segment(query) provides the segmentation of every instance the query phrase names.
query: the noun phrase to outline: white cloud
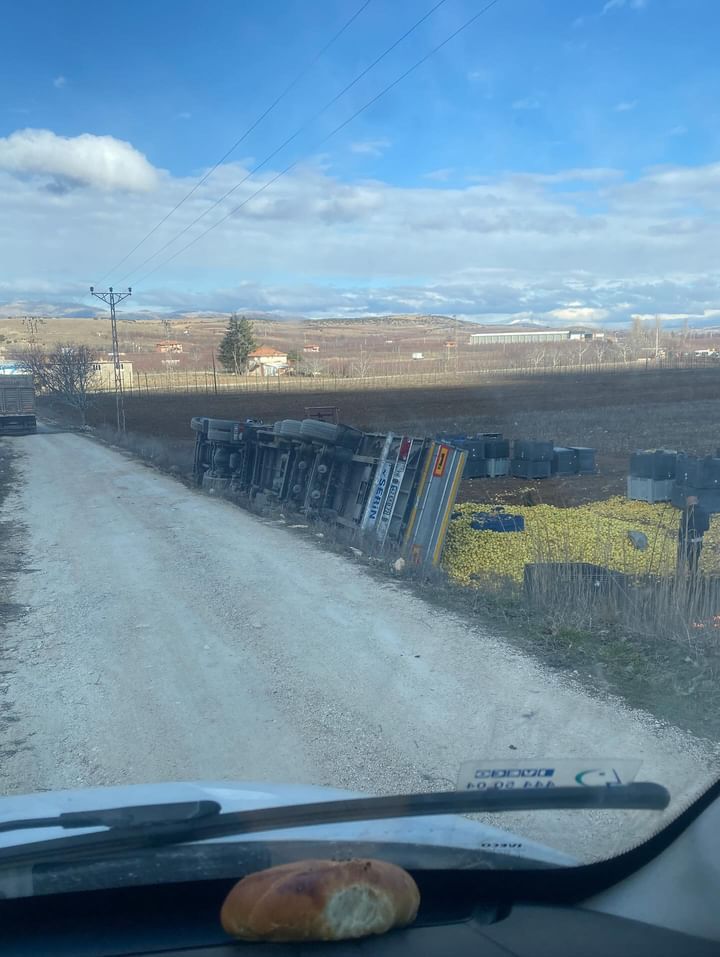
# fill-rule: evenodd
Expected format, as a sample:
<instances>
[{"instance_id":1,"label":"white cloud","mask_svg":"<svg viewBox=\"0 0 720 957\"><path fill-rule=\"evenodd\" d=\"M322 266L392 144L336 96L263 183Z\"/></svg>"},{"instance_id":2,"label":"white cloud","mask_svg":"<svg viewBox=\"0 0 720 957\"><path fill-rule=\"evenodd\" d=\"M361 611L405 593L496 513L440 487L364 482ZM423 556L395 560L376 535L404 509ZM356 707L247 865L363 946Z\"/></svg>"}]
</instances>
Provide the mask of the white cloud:
<instances>
[{"instance_id":1,"label":"white cloud","mask_svg":"<svg viewBox=\"0 0 720 957\"><path fill-rule=\"evenodd\" d=\"M390 140L382 138L378 139L354 142L350 144L350 149L353 153L378 157L382 155L391 145Z\"/></svg>"},{"instance_id":2,"label":"white cloud","mask_svg":"<svg viewBox=\"0 0 720 957\"><path fill-rule=\"evenodd\" d=\"M620 9L627 6L628 8L637 10L642 9L647 5L647 0L607 0L602 9L602 13L603 15L615 9Z\"/></svg>"},{"instance_id":3,"label":"white cloud","mask_svg":"<svg viewBox=\"0 0 720 957\"><path fill-rule=\"evenodd\" d=\"M424 179L426 179L435 182L446 182L454 174L454 168L446 168L435 169L424 174Z\"/></svg>"},{"instance_id":4,"label":"white cloud","mask_svg":"<svg viewBox=\"0 0 720 957\"><path fill-rule=\"evenodd\" d=\"M54 78L52 82L54 87L58 89L64 87L67 83L67 79L63 75L59 75Z\"/></svg>"},{"instance_id":5,"label":"white cloud","mask_svg":"<svg viewBox=\"0 0 720 957\"><path fill-rule=\"evenodd\" d=\"M477 68L467 72L467 80L487 99L492 99L494 93L495 81L495 76L489 69L483 68Z\"/></svg>"},{"instance_id":6,"label":"white cloud","mask_svg":"<svg viewBox=\"0 0 720 957\"><path fill-rule=\"evenodd\" d=\"M555 321L625 322L632 313L701 314L720 307L720 278L715 250L720 247L720 165L657 167L631 180L620 170L602 167L498 175L461 186L427 178L422 185L399 187L379 181L343 182L315 163L294 169L155 274L144 278L149 269L247 198L274 175L272 169L249 180L159 259L139 269L141 262L246 175L248 165L239 162L223 165L129 262L104 281L134 286L133 307L201 310L242 308L310 315L344 315L416 310L480 317L524 317ZM9 163L6 140L0 140L0 263L0 301L74 302L87 307L87 287L123 257L186 193L195 180L150 172L157 182L153 191L118 194L100 188L50 192L37 186L38 154L32 154L34 164ZM141 156L127 143L131 156Z\"/></svg>"},{"instance_id":7,"label":"white cloud","mask_svg":"<svg viewBox=\"0 0 720 957\"><path fill-rule=\"evenodd\" d=\"M57 193L81 186L110 190L146 191L156 187L158 180L158 173L145 157L130 144L112 137L84 134L74 137L61 137L48 130L24 129L0 139L0 168L17 176L36 176L50 180L49 187Z\"/></svg>"},{"instance_id":8,"label":"white cloud","mask_svg":"<svg viewBox=\"0 0 720 957\"><path fill-rule=\"evenodd\" d=\"M551 173L536 173L514 174L519 178L528 182L534 182L540 184L581 182L596 183L622 179L624 173L619 169L607 167L590 167L588 168L571 168Z\"/></svg>"},{"instance_id":9,"label":"white cloud","mask_svg":"<svg viewBox=\"0 0 720 957\"><path fill-rule=\"evenodd\" d=\"M592 323L598 323L607 319L609 315L609 310L603 308L589 307L584 307L577 305L570 307L551 310L547 313L549 318L563 322Z\"/></svg>"},{"instance_id":10,"label":"white cloud","mask_svg":"<svg viewBox=\"0 0 720 957\"><path fill-rule=\"evenodd\" d=\"M535 110L540 108L541 104L539 100L535 97L527 97L515 100L512 104L512 109L517 110Z\"/></svg>"},{"instance_id":11,"label":"white cloud","mask_svg":"<svg viewBox=\"0 0 720 957\"><path fill-rule=\"evenodd\" d=\"M617 103L614 107L614 112L626 112L634 110L638 104L638 100L633 100L631 101L621 101Z\"/></svg>"}]
</instances>

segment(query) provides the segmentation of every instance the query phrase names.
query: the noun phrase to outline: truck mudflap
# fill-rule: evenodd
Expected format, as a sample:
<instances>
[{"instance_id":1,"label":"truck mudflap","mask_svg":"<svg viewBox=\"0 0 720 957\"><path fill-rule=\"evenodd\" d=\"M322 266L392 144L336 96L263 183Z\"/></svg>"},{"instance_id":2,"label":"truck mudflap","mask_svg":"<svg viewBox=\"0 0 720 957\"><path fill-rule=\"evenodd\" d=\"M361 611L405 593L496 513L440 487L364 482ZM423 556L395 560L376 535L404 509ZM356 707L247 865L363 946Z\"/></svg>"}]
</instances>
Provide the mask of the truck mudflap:
<instances>
[{"instance_id":1,"label":"truck mudflap","mask_svg":"<svg viewBox=\"0 0 720 957\"><path fill-rule=\"evenodd\" d=\"M0 435L24 435L36 433L37 429L36 417L33 415L0 415Z\"/></svg>"}]
</instances>

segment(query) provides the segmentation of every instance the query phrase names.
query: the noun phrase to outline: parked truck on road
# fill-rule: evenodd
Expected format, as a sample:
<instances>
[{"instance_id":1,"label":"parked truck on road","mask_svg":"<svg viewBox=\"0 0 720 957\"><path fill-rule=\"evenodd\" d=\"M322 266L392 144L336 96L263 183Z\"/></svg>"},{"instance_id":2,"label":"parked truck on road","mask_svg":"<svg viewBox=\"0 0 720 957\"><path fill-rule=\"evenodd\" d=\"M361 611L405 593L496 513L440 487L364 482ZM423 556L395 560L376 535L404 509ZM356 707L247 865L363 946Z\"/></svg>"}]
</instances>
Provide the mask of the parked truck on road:
<instances>
[{"instance_id":1,"label":"parked truck on road","mask_svg":"<svg viewBox=\"0 0 720 957\"><path fill-rule=\"evenodd\" d=\"M36 433L35 396L34 384L32 375L14 374L0 375L0 435L19 435Z\"/></svg>"}]
</instances>

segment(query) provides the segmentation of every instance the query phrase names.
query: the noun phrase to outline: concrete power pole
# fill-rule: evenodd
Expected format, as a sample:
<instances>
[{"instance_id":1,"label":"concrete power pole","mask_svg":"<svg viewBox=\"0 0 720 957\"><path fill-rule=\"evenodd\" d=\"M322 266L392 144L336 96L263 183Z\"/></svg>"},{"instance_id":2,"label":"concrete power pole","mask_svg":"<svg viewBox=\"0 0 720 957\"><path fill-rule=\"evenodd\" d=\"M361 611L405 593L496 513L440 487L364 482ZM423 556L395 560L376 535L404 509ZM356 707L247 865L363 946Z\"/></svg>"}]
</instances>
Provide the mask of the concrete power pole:
<instances>
[{"instance_id":1,"label":"concrete power pole","mask_svg":"<svg viewBox=\"0 0 720 957\"><path fill-rule=\"evenodd\" d=\"M111 286L107 292L96 292L92 285L90 291L92 295L101 300L110 306L111 320L112 348L116 402L117 431L125 432L125 417L123 391L123 378L118 343L115 305L133 294L129 286L127 292L120 293L114 292Z\"/></svg>"}]
</instances>

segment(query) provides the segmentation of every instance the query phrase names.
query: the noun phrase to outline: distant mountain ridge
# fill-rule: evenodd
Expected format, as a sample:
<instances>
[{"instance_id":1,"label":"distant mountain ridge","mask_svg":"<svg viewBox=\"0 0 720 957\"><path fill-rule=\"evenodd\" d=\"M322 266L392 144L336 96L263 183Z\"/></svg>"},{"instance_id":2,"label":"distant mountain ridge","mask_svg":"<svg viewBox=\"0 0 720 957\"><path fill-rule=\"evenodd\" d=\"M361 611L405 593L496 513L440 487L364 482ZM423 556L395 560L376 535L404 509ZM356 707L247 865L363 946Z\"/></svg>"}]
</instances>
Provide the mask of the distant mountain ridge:
<instances>
[{"instance_id":1,"label":"distant mountain ridge","mask_svg":"<svg viewBox=\"0 0 720 957\"><path fill-rule=\"evenodd\" d=\"M449 331L455 323L460 327L481 329L503 326L529 329L612 328L603 323L562 319L554 319L552 323L532 318L498 319L496 315L486 318L417 313L349 316L345 315L314 317L301 314L240 309L236 311L254 321L269 323L304 322L313 325L353 325L357 323L376 325L411 326L446 325ZM108 315L101 302L82 304L65 302L51 303L40 300L15 300L0 304L0 319L21 319L25 316L58 319L93 319ZM118 319L124 322L143 321L227 321L231 313L212 310L168 311L131 309L129 299L118 310ZM720 322L717 313L705 316L688 316L688 324L691 331L720 329ZM667 330L681 329L685 320L681 316L663 320L662 327ZM628 322L611 326L617 328L628 328Z\"/></svg>"}]
</instances>

